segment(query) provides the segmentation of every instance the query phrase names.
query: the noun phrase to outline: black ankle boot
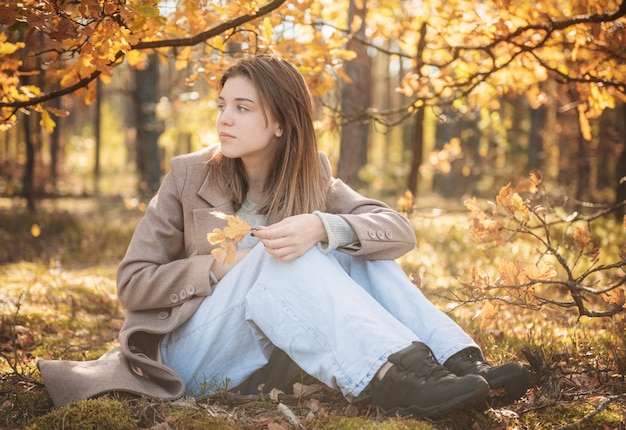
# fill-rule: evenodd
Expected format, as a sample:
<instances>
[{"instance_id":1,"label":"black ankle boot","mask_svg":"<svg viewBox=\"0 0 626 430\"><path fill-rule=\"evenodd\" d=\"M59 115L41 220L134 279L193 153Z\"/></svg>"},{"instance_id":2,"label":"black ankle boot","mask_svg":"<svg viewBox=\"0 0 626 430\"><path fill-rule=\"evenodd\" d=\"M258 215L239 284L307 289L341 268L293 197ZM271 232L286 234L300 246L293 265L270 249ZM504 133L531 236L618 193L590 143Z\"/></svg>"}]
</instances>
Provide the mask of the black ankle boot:
<instances>
[{"instance_id":1,"label":"black ankle boot","mask_svg":"<svg viewBox=\"0 0 626 430\"><path fill-rule=\"evenodd\" d=\"M379 408L386 414L398 413L404 415L411 415L432 418L438 418L451 411L478 404L485 403L489 390L488 384L483 377L476 375L457 377L438 363L427 346L419 342L414 342L411 346L397 353L391 355L388 360L393 365L381 380L375 378L372 384L372 403Z\"/></svg>"},{"instance_id":2,"label":"black ankle boot","mask_svg":"<svg viewBox=\"0 0 626 430\"><path fill-rule=\"evenodd\" d=\"M466 348L450 357L444 364L445 367L457 376L474 375L481 375L488 383L491 389L495 389L504 388L505 392L503 396L498 396L498 404L503 405L512 403L522 397L532 385L530 371L518 363L510 363L499 366L493 366L485 362L481 352L475 348Z\"/></svg>"}]
</instances>

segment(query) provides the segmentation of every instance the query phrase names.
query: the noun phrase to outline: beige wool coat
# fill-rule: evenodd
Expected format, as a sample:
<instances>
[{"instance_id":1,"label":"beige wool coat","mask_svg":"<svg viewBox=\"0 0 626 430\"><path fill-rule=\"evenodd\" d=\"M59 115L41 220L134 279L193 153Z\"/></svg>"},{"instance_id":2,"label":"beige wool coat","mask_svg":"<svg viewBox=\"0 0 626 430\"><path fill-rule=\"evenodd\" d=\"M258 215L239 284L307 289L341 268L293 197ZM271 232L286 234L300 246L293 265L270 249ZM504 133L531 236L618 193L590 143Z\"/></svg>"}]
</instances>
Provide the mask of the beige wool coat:
<instances>
[{"instance_id":1,"label":"beige wool coat","mask_svg":"<svg viewBox=\"0 0 626 430\"><path fill-rule=\"evenodd\" d=\"M126 310L125 321L119 336L120 345L93 361L40 360L37 364L55 406L59 407L68 403L110 392L119 391L167 400L177 399L186 393L184 382L176 372L159 361L159 343L163 335L176 329L192 316L203 299L212 293L214 286L210 276L210 269L214 260L210 253L212 248L205 236L215 228L224 228L225 221L213 215L212 210L233 215L234 209L230 198L219 190L208 175L206 163L213 151L213 147L173 158L170 171L165 177L158 193L151 201L134 234L126 254L118 267L117 286L119 299ZM366 259L396 259L415 247L415 236L410 222L382 202L364 197L331 175L328 159L320 152L320 159L325 171L328 184L326 212L340 214L354 229L360 241L360 247L340 250Z\"/></svg>"}]
</instances>

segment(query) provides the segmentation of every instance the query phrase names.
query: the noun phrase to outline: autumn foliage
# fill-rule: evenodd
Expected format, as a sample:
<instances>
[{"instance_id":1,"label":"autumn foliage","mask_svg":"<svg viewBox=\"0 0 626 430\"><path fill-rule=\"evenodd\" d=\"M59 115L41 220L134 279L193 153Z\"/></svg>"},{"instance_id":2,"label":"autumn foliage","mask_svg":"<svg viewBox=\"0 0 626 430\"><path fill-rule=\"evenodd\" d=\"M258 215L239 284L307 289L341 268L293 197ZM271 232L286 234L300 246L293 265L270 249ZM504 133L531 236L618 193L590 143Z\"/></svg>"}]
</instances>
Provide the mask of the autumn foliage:
<instances>
[{"instance_id":1,"label":"autumn foliage","mask_svg":"<svg viewBox=\"0 0 626 430\"><path fill-rule=\"evenodd\" d=\"M422 2L390 0L351 0L356 8L367 8L366 23L359 17L345 23L349 1L290 0L209 2L193 0L173 2L133 0L122 2L90 0L75 2L12 0L0 4L0 123L4 129L15 123L17 112L24 108L41 112L41 125L49 132L54 126L54 116L66 115L46 102L72 92L82 93L87 104L95 98L95 79L109 82L116 67L125 62L134 67L143 68L151 51L158 53L163 63L186 73L187 84L192 84L200 79L212 80L228 61L228 56L265 51L274 51L297 63L315 95L322 94L334 88L336 79L352 81L343 71L343 62L355 59L355 53L346 48L348 40L355 40L371 49L386 53L404 72L398 91L407 98L402 110L410 116L418 106L451 104L458 110L497 103L497 97L516 93L525 95L534 107L549 103L555 96L544 84L550 81L565 85L576 104L583 136L589 140L592 132L589 121L626 98L626 64L623 47L626 43L626 5L620 0L536 1L531 8L526 1L431 0ZM380 110L366 112L376 121L391 125L393 113ZM357 32L365 24L367 40L358 39Z\"/></svg>"},{"instance_id":2,"label":"autumn foliage","mask_svg":"<svg viewBox=\"0 0 626 430\"><path fill-rule=\"evenodd\" d=\"M242 241L245 235L252 231L251 226L243 219L236 215L229 215L219 212L211 212L215 216L226 221L226 226L222 229L216 228L211 232L207 234L207 240L212 245L218 245L210 252L215 259L224 263L231 263L234 259L236 251L236 243Z\"/></svg>"},{"instance_id":3,"label":"autumn foliage","mask_svg":"<svg viewBox=\"0 0 626 430\"><path fill-rule=\"evenodd\" d=\"M548 196L541 192L542 176L540 172L532 172L527 179L514 187L509 184L501 188L496 198L497 203L489 202L489 210L483 210L475 197L464 202L470 217L470 229L477 243L483 246L506 246L522 236L536 245L536 255L532 261L520 259L506 258L501 261L492 276L477 267L472 268L470 280L460 280L465 289L462 296L456 297L457 302L482 302L481 315L483 328L497 320L500 305L512 305L537 310L545 306L554 306L576 310L579 316L597 317L614 315L624 311L626 278L626 245L617 243L616 260L608 260L603 256L602 243L602 232L594 228L612 212L610 208L586 215L578 212L566 213L550 204ZM626 216L622 227L626 232Z\"/></svg>"}]
</instances>

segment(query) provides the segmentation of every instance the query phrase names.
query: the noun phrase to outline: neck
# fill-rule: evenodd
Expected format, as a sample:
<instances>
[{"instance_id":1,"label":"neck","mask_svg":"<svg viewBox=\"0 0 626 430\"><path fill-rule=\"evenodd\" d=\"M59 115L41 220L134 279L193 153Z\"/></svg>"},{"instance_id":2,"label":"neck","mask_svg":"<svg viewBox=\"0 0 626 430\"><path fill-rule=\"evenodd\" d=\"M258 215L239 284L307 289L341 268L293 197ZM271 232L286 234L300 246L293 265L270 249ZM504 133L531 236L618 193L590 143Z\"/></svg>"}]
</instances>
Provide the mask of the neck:
<instances>
[{"instance_id":1,"label":"neck","mask_svg":"<svg viewBox=\"0 0 626 430\"><path fill-rule=\"evenodd\" d=\"M261 203L265 198L264 188L265 189L266 172L259 169L246 169L246 173L248 181L248 190L246 196L247 199L255 203Z\"/></svg>"}]
</instances>

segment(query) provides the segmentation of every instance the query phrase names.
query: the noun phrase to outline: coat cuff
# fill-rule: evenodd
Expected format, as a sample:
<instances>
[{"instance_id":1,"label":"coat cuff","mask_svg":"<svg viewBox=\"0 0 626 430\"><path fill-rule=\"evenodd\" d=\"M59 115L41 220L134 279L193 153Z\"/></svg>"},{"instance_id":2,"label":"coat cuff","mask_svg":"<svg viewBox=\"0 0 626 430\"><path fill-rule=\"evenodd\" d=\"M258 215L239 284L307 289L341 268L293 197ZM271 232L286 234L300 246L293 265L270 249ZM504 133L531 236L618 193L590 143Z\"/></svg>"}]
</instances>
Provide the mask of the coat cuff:
<instances>
[{"instance_id":1,"label":"coat cuff","mask_svg":"<svg viewBox=\"0 0 626 430\"><path fill-rule=\"evenodd\" d=\"M314 211L313 214L317 215L321 220L327 233L328 239L327 243L318 242L317 247L324 253L329 253L337 248L346 247L358 247L360 245L358 237L352 226L342 217L340 215Z\"/></svg>"}]
</instances>

